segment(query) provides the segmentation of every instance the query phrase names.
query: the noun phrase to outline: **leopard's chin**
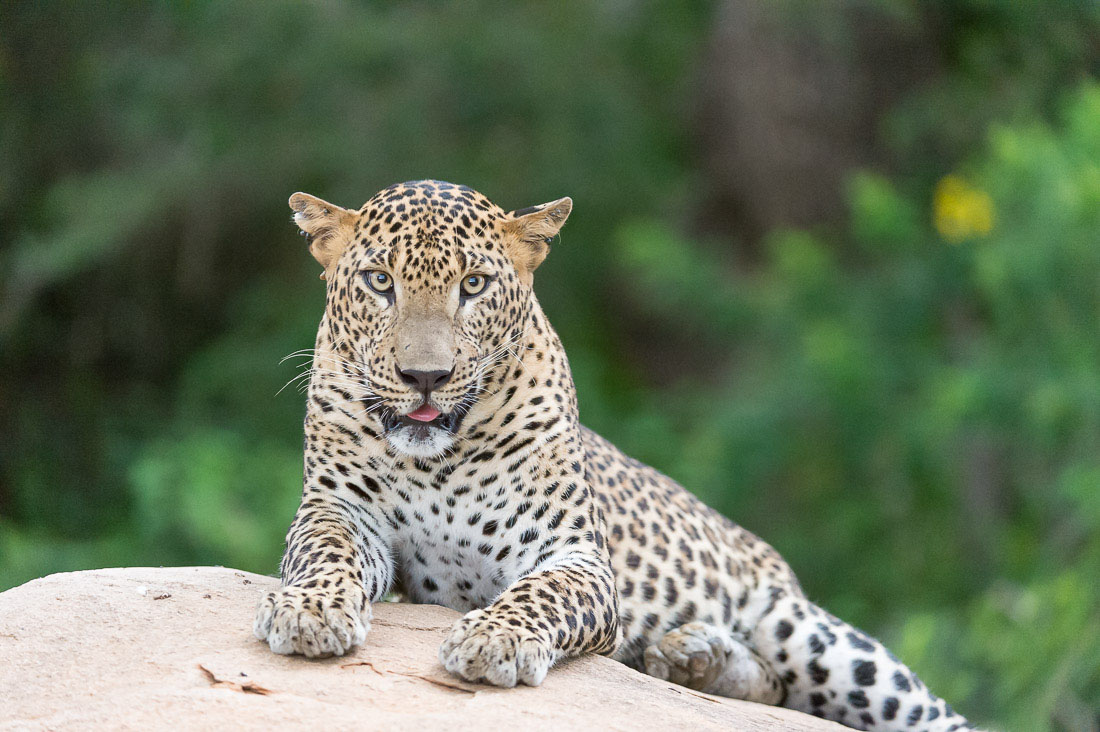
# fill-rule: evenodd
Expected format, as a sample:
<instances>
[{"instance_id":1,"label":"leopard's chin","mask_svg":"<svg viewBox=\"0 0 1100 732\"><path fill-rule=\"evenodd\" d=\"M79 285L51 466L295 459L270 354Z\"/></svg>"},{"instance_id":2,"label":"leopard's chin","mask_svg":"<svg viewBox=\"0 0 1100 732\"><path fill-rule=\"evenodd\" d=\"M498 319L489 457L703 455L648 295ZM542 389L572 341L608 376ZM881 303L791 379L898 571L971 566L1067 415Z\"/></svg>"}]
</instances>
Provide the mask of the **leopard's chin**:
<instances>
[{"instance_id":1,"label":"leopard's chin","mask_svg":"<svg viewBox=\"0 0 1100 732\"><path fill-rule=\"evenodd\" d=\"M434 458L446 454L453 446L455 442L455 436L451 433L439 428L428 425L416 425L414 426L402 426L386 432L386 439L390 446L399 453L416 458Z\"/></svg>"}]
</instances>

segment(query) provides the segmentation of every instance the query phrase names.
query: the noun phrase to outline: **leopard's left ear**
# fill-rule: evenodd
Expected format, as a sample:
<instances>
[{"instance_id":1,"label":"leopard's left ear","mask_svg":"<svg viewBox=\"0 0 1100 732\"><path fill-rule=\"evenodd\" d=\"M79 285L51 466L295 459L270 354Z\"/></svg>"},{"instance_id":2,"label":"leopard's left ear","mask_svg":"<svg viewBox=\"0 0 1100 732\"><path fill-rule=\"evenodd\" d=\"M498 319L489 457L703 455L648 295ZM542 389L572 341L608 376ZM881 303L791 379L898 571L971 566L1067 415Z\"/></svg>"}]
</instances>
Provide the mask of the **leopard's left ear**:
<instances>
[{"instance_id":1,"label":"leopard's left ear","mask_svg":"<svg viewBox=\"0 0 1100 732\"><path fill-rule=\"evenodd\" d=\"M504 226L507 250L513 261L524 283L530 285L533 278L533 272L542 262L549 252L550 242L564 224L572 209L572 201L568 196L551 202L510 212Z\"/></svg>"}]
</instances>

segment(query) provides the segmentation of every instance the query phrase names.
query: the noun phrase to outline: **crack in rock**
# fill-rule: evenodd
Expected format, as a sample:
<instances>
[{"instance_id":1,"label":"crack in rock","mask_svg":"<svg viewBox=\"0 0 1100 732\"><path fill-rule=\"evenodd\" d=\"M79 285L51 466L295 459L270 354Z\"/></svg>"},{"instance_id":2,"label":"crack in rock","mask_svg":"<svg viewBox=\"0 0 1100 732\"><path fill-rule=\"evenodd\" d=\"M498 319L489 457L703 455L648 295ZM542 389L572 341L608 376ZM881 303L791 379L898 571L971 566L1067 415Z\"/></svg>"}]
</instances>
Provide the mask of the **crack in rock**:
<instances>
[{"instance_id":1,"label":"crack in rock","mask_svg":"<svg viewBox=\"0 0 1100 732\"><path fill-rule=\"evenodd\" d=\"M344 669L359 666L365 666L379 675L394 675L421 680L437 686L470 694L476 694L483 689L471 687L458 681L452 681L421 674L392 670L379 670L369 661L359 661L340 665L340 668Z\"/></svg>"},{"instance_id":2,"label":"crack in rock","mask_svg":"<svg viewBox=\"0 0 1100 732\"><path fill-rule=\"evenodd\" d=\"M218 678L216 674L202 664L198 664L198 667L208 679L212 687L219 688L227 688L238 692L262 695L270 695L272 691L250 680L242 682Z\"/></svg>"}]
</instances>

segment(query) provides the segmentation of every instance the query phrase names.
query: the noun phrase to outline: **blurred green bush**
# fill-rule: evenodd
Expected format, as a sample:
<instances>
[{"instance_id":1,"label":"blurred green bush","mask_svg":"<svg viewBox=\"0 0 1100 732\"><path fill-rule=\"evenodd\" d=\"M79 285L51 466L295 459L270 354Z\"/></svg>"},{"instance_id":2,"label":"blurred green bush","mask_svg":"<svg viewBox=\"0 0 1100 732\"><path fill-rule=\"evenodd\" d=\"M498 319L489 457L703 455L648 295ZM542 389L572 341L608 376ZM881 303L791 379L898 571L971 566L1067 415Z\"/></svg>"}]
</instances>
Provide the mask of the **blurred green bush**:
<instances>
[{"instance_id":1,"label":"blurred green bush","mask_svg":"<svg viewBox=\"0 0 1100 732\"><path fill-rule=\"evenodd\" d=\"M470 184L508 208L573 195L577 209L537 279L538 294L570 353L585 422L768 540L789 559L814 599L886 639L939 692L975 719L1009 729L1097 729L1100 688L1100 90L1088 79L1100 24L1091 5L976 0L874 1L867 8L935 26L943 52L939 73L890 112L882 132L897 155L893 170L853 174L845 224L769 234L759 266L736 265L728 239L685 233L701 189L688 112L713 3L399 4L233 2L102 6L38 3L0 5L0 422L0 590L44 573L105 565L219 563L274 574L300 487L302 398L284 384L298 372L279 358L311 344L324 297L315 266L294 234L284 199L299 188L349 206L394 181L434 176Z\"/></svg>"},{"instance_id":2,"label":"blurred green bush","mask_svg":"<svg viewBox=\"0 0 1100 732\"><path fill-rule=\"evenodd\" d=\"M638 305L704 341L725 340L734 365L715 395L684 384L674 400L663 394L640 395L631 442L637 454L681 478L706 500L771 539L801 572L807 590L842 615L892 629L899 651L943 695L1014 730L1043 729L1053 721L1067 729L1092 729L1100 703L1100 240L1100 86L1089 84L1069 98L1056 128L1034 123L993 128L986 149L965 163L966 177L952 176L954 195L971 203L904 194L886 178L861 174L852 182L850 231L837 241L798 231L773 234L768 263L758 273L713 275L723 268L658 220L640 220L620 228L617 246L640 280ZM943 225L938 206L987 207L977 218L993 222L973 230Z\"/></svg>"},{"instance_id":3,"label":"blurred green bush","mask_svg":"<svg viewBox=\"0 0 1100 732\"><path fill-rule=\"evenodd\" d=\"M680 477L703 498L769 538L793 561L809 591L841 615L890 629L900 654L920 669L934 689L982 717L999 720L1009 729L1092 728L1100 700L1100 431L1100 86L1089 84L1070 97L1055 128L1037 123L994 127L986 148L947 181L954 201L900 192L888 179L864 174L853 179L850 231L836 240L797 231L774 234L766 267L749 274L725 271L665 224L647 219L622 226L616 244L641 283L637 304L704 343L725 342L734 365L715 392L683 384L676 398L639 392L630 441L637 455ZM958 218L992 223L973 228L945 224L938 207L982 208Z\"/></svg>"}]
</instances>

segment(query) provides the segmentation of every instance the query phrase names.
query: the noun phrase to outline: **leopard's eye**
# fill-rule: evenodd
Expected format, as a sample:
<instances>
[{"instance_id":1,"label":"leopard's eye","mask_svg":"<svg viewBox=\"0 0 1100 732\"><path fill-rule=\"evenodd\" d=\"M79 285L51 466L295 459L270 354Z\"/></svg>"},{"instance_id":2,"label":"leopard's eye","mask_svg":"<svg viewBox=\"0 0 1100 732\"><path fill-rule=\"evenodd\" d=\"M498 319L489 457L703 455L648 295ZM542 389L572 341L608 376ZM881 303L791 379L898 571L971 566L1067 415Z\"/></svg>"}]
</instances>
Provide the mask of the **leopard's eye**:
<instances>
[{"instance_id":1,"label":"leopard's eye","mask_svg":"<svg viewBox=\"0 0 1100 732\"><path fill-rule=\"evenodd\" d=\"M488 276L475 274L466 276L462 281L461 292L464 297L472 297L481 293L485 288L488 283Z\"/></svg>"},{"instance_id":2,"label":"leopard's eye","mask_svg":"<svg viewBox=\"0 0 1100 732\"><path fill-rule=\"evenodd\" d=\"M393 288L393 278L387 273L382 271L375 270L366 273L366 280L371 289L380 294L386 295L392 292Z\"/></svg>"}]
</instances>

